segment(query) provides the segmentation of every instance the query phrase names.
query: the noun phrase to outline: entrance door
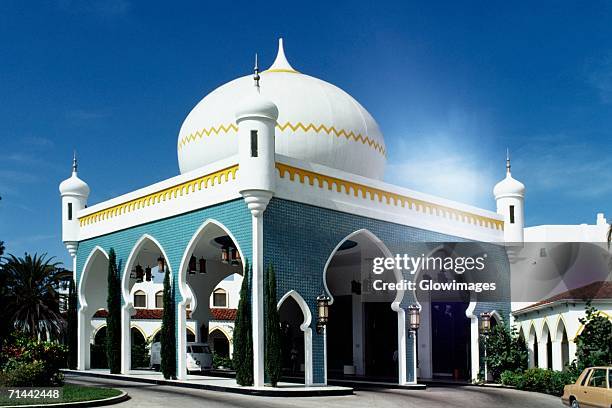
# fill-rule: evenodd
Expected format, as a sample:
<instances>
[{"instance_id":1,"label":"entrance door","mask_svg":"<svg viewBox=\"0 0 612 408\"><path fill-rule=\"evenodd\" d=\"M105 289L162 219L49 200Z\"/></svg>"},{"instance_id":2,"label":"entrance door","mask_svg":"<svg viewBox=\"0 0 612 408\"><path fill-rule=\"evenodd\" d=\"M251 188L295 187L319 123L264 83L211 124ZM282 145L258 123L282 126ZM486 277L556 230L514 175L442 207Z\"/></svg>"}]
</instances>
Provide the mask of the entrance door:
<instances>
[{"instance_id":1,"label":"entrance door","mask_svg":"<svg viewBox=\"0 0 612 408\"><path fill-rule=\"evenodd\" d=\"M375 303L365 303L364 317L366 322L366 327L365 334L366 338L365 345L365 372L367 376L384 378L389 381L397 381L398 377L398 369L397 357L397 313L391 309L388 303L377 302Z\"/></svg>"},{"instance_id":2,"label":"entrance door","mask_svg":"<svg viewBox=\"0 0 612 408\"><path fill-rule=\"evenodd\" d=\"M470 322L465 313L468 304L461 302L434 302L431 304L432 334L432 348L433 374L434 378L444 378L458 380L465 380L470 378L469 361L470 363Z\"/></svg>"}]
</instances>

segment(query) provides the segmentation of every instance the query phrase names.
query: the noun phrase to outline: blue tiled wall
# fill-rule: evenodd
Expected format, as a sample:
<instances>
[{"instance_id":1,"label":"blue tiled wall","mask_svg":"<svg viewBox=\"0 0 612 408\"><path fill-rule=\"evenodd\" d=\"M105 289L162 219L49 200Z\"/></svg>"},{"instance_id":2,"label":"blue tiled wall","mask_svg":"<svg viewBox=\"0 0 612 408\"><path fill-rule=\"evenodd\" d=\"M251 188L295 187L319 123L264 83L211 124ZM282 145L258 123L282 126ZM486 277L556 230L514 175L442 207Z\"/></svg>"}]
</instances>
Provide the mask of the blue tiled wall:
<instances>
[{"instance_id":1,"label":"blue tiled wall","mask_svg":"<svg viewBox=\"0 0 612 408\"><path fill-rule=\"evenodd\" d=\"M129 255L136 242L145 234L150 235L158 241L166 253L168 258L166 261L173 273L173 283L175 290L175 301L180 302L182 298L178 289L178 271L182 257L190 240L198 229L208 219L213 219L224 225L234 236L242 250L244 257L251 259L252 255L251 232L252 234L251 214L243 200L239 199L177 216L142 225L80 242L78 249L76 279L80 283L80 277L87 257L95 247L99 246L108 251L111 247L115 249L120 272L122 274Z\"/></svg>"},{"instance_id":2,"label":"blue tiled wall","mask_svg":"<svg viewBox=\"0 0 612 408\"><path fill-rule=\"evenodd\" d=\"M277 275L277 298L293 289L299 292L309 305L313 318L313 329L316 321L316 297L324 291L323 278L325 263L337 245L348 235L360 229L366 229L378 237L389 249L392 253L407 253L406 243L410 243L411 250L417 255L434 247L436 242L453 242L464 241L460 238L434 232L313 206L275 198L270 203L264 215L264 265L273 264ZM321 383L324 379L324 367L323 338L313 330L313 345L314 383ZM407 356L408 380L413 380L413 355L411 338L407 335ZM411 293L406 293L402 303L403 309L414 301ZM507 315L509 304L502 307L498 305L497 310ZM413 279L410 275L405 279Z\"/></svg>"}]
</instances>

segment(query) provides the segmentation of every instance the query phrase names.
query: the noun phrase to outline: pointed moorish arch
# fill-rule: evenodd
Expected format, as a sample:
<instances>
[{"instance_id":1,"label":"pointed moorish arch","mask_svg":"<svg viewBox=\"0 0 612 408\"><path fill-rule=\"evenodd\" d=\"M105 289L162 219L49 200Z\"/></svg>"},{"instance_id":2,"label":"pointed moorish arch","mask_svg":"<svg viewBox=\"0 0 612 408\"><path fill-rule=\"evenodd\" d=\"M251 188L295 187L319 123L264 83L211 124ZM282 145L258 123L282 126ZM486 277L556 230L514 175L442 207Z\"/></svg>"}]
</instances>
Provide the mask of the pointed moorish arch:
<instances>
[{"instance_id":1,"label":"pointed moorish arch","mask_svg":"<svg viewBox=\"0 0 612 408\"><path fill-rule=\"evenodd\" d=\"M132 248L128 257L126 263L121 280L121 290L123 299L123 303L121 311L121 329L122 333L121 354L121 374L128 374L131 367L131 318L135 313L135 309L133 304L133 300L130 295L130 281L131 271L141 251L147 243L153 244L161 253L162 257L166 260L165 265L167 267L172 280L172 269L166 251L156 238L148 234L143 234L136 242Z\"/></svg>"},{"instance_id":2,"label":"pointed moorish arch","mask_svg":"<svg viewBox=\"0 0 612 408\"><path fill-rule=\"evenodd\" d=\"M304 359L305 381L305 385L308 386L313 384L313 371L312 348L312 330L310 326L312 321L312 313L306 302L298 292L294 290L291 290L284 294L277 304L277 310L279 310L285 301L290 297L298 304L302 312L304 319L300 327L303 333L304 339Z\"/></svg>"},{"instance_id":3,"label":"pointed moorish arch","mask_svg":"<svg viewBox=\"0 0 612 408\"><path fill-rule=\"evenodd\" d=\"M229 229L224 224L217 220L210 218L205 220L192 236L183 254L178 271L178 288L182 299L177 306L178 317L177 321L178 325L177 362L177 375L178 379L185 379L187 374L187 369L185 360L186 348L186 332L187 328L186 313L186 304L193 305L195 297L187 282L187 269L190 257L200 240L209 228L213 226L220 228L234 243L242 260L246 259L238 241ZM244 269L242 273L244 277ZM245 268L243 263L242 268Z\"/></svg>"},{"instance_id":4,"label":"pointed moorish arch","mask_svg":"<svg viewBox=\"0 0 612 408\"><path fill-rule=\"evenodd\" d=\"M96 310L89 310L103 307L106 292L95 291L96 296L101 297L93 302L88 297L94 295L86 293L89 282L94 278L90 275L94 272L91 268L104 266L98 274L102 274L102 283L107 282L107 275L109 256L106 250L99 246L95 246L90 252L84 264L79 280L77 291L77 295L79 303L79 308L77 313L78 327L77 354L77 366L79 370L85 370L90 368L90 342L92 331L91 319Z\"/></svg>"},{"instance_id":5,"label":"pointed moorish arch","mask_svg":"<svg viewBox=\"0 0 612 408\"><path fill-rule=\"evenodd\" d=\"M397 340L398 362L398 378L400 384L416 383L416 361L413 373L414 373L412 381L408 381L406 358L407 351L406 342L406 334L405 313L404 309L400 306L406 290L396 290L396 297L391 303L391 309L397 313ZM334 298L327 284L327 271L332 260L344 243L354 237L362 235L368 238L382 252L384 257L393 257L393 255L384 242L373 233L367 229L359 229L349 234L339 241L329 256L325 264L323 271L323 279L324 291L330 298L330 305L334 303ZM327 384L327 333L324 336L324 383ZM403 276L400 270L394 267L393 273L398 283L402 281Z\"/></svg>"}]
</instances>

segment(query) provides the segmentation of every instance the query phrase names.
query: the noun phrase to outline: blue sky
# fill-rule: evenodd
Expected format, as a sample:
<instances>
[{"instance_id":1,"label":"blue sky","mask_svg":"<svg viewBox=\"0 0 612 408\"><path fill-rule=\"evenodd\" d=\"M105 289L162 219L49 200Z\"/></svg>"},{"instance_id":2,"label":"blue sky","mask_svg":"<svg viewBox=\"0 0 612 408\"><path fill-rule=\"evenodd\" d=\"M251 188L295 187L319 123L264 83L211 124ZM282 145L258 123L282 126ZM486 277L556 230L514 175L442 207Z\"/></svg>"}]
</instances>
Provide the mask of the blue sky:
<instances>
[{"instance_id":1,"label":"blue sky","mask_svg":"<svg viewBox=\"0 0 612 408\"><path fill-rule=\"evenodd\" d=\"M0 138L2 153L0 164L0 240L5 240L8 253L47 252L66 262L69 258L61 242L59 182L69 176L72 150L77 149L80 161L79 175L91 185L90 205L177 174L176 139L183 119L200 99L219 85L250 71L254 52L259 52L263 67L271 63L276 52L276 38L283 35L288 58L295 68L340 86L361 102L376 118L384 134L388 153L386 181L493 209L492 187L503 176L505 147L512 149L514 176L527 184L526 215L528 225L594 222L596 211L612 212L612 2L606 1L574 2L545 1L541 2L302 2L299 7L289 2L186 2L167 4L121 0L86 2L64 0L30 3L12 0L0 2Z\"/></svg>"}]
</instances>

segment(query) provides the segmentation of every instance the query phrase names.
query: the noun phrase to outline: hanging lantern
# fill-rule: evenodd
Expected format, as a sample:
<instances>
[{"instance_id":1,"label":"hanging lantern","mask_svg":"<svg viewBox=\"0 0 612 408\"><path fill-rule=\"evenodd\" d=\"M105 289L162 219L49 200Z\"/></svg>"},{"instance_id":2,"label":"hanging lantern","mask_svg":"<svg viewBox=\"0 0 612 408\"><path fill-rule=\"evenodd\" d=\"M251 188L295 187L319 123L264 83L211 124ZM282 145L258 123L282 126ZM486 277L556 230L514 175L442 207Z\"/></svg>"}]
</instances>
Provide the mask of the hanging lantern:
<instances>
[{"instance_id":1,"label":"hanging lantern","mask_svg":"<svg viewBox=\"0 0 612 408\"><path fill-rule=\"evenodd\" d=\"M194 275L196 272L196 266L197 260L195 256L193 254L190 259L188 269L189 269L189 273L190 275Z\"/></svg>"},{"instance_id":2,"label":"hanging lantern","mask_svg":"<svg viewBox=\"0 0 612 408\"><path fill-rule=\"evenodd\" d=\"M316 298L317 304L318 313L318 317L316 329L317 329L317 333L322 333L324 327L327 325L329 317L329 303L331 299L325 294L321 294Z\"/></svg>"},{"instance_id":3,"label":"hanging lantern","mask_svg":"<svg viewBox=\"0 0 612 408\"><path fill-rule=\"evenodd\" d=\"M145 269L145 277L147 282L150 282L152 278L151 269L148 265Z\"/></svg>"},{"instance_id":4,"label":"hanging lantern","mask_svg":"<svg viewBox=\"0 0 612 408\"><path fill-rule=\"evenodd\" d=\"M205 274L206 272L206 261L202 256L199 261L199 273L201 274Z\"/></svg>"},{"instance_id":5,"label":"hanging lantern","mask_svg":"<svg viewBox=\"0 0 612 408\"><path fill-rule=\"evenodd\" d=\"M227 264L230 262L229 257L230 257L229 253L229 249L228 247L224 247L222 248L221 257L221 262L225 264Z\"/></svg>"},{"instance_id":6,"label":"hanging lantern","mask_svg":"<svg viewBox=\"0 0 612 408\"><path fill-rule=\"evenodd\" d=\"M420 325L420 309L418 305L414 304L413 304L408 307L409 324L410 328L412 331L416 331L419 329Z\"/></svg>"},{"instance_id":7,"label":"hanging lantern","mask_svg":"<svg viewBox=\"0 0 612 408\"><path fill-rule=\"evenodd\" d=\"M486 336L490 333L491 327L491 314L487 312L483 312L480 316L480 331L482 335Z\"/></svg>"},{"instance_id":8,"label":"hanging lantern","mask_svg":"<svg viewBox=\"0 0 612 408\"><path fill-rule=\"evenodd\" d=\"M231 248L231 265L234 266L238 266L240 263L240 257L237 248Z\"/></svg>"},{"instance_id":9,"label":"hanging lantern","mask_svg":"<svg viewBox=\"0 0 612 408\"><path fill-rule=\"evenodd\" d=\"M163 257L161 256L157 258L158 272L163 273L165 270L165 261Z\"/></svg>"},{"instance_id":10,"label":"hanging lantern","mask_svg":"<svg viewBox=\"0 0 612 408\"><path fill-rule=\"evenodd\" d=\"M142 267L139 263L135 268L136 281L139 283L144 281L143 280L144 272Z\"/></svg>"}]
</instances>

